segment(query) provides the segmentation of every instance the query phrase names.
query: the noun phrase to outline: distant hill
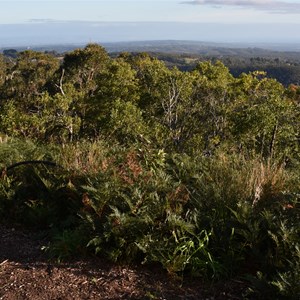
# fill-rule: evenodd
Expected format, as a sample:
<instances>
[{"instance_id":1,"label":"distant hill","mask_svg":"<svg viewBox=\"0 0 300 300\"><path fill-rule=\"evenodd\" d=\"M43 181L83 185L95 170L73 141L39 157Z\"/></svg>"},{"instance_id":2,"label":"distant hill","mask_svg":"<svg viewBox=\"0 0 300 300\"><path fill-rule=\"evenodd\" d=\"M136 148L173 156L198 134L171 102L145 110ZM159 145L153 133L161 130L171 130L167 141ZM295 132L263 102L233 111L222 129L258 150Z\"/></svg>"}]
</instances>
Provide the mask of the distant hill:
<instances>
[{"instance_id":1,"label":"distant hill","mask_svg":"<svg viewBox=\"0 0 300 300\"><path fill-rule=\"evenodd\" d=\"M197 54L213 56L214 55L220 56L237 55L237 56L250 57L256 56L263 57L281 57L285 56L290 58L293 57L300 60L300 43L296 44L256 44L234 43L218 43L194 41L167 40L165 41L147 41L125 42L101 43L107 50L109 52L152 52L175 53ZM55 44L51 45L44 45L28 47L12 47L19 51L27 49L30 49L38 51L55 51L59 53L67 52L77 48L83 48L86 44ZM10 48L8 47L2 47L0 51Z\"/></svg>"},{"instance_id":2,"label":"distant hill","mask_svg":"<svg viewBox=\"0 0 300 300\"><path fill-rule=\"evenodd\" d=\"M185 41L146 41L142 42L130 42L104 43L103 46L110 52L119 52L123 51L134 52L154 52L177 53L183 53L207 55L211 56L214 55L232 55L252 57L252 56L269 57L275 57L282 56L295 57L296 59L300 59L300 43L292 45L270 44L252 44L230 43L217 43L207 42Z\"/></svg>"},{"instance_id":3,"label":"distant hill","mask_svg":"<svg viewBox=\"0 0 300 300\"><path fill-rule=\"evenodd\" d=\"M248 72L256 70L262 70L267 72L268 76L276 79L285 85L294 84L300 85L300 44L289 45L275 44L257 44L253 45L249 44L225 43L200 42L194 41L181 41L168 40L164 41L148 41L126 42L102 43L111 56L116 56L123 52L137 53L142 52L146 52L164 61L170 67L177 67L182 70L190 70L194 68L197 62L204 60L209 60L213 61L220 60L229 68L233 75L237 76L243 72ZM68 52L77 48L82 48L86 45L80 44L63 44L59 45L47 45L35 46L29 49L37 51L46 51L51 52L59 56L63 53ZM14 49L20 51L28 49L24 47L18 47L13 49L3 48L0 51L6 53L12 53ZM279 51L275 49L285 49L285 51Z\"/></svg>"}]
</instances>

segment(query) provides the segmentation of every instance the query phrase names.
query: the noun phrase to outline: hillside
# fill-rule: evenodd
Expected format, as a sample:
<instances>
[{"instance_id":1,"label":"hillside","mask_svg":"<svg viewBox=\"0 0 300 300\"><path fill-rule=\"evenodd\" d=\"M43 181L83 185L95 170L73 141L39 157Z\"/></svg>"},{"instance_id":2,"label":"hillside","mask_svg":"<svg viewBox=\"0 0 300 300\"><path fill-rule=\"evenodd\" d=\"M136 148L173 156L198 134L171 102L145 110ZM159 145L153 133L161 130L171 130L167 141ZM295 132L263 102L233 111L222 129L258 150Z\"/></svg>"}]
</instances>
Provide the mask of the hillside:
<instances>
[{"instance_id":1,"label":"hillside","mask_svg":"<svg viewBox=\"0 0 300 300\"><path fill-rule=\"evenodd\" d=\"M113 58L123 52L138 53L143 52L147 52L165 62L170 68L175 66L182 70L192 70L199 61L209 60L213 61L220 60L229 68L233 75L238 76L243 72L247 73L257 70L266 71L269 78L274 78L285 85L293 84L300 85L300 46L296 44L292 45L260 44L255 45L247 44L213 43L186 41L146 41L142 42L127 42L103 43L104 47ZM85 47L82 45L55 45L32 47L32 50L53 53L58 56L75 49ZM9 48L2 48L1 51L5 53L9 53ZM28 48L16 47L15 50L22 51Z\"/></svg>"}]
</instances>

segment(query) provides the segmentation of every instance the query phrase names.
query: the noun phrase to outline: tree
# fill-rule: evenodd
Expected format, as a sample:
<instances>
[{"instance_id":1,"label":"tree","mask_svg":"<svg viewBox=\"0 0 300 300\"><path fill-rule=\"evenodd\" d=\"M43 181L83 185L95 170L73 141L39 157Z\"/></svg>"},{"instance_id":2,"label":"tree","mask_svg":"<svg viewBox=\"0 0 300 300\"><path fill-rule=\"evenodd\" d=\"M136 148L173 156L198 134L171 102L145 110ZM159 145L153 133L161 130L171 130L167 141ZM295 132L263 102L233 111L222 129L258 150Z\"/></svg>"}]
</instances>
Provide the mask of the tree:
<instances>
[{"instance_id":1,"label":"tree","mask_svg":"<svg viewBox=\"0 0 300 300\"><path fill-rule=\"evenodd\" d=\"M109 61L109 56L104 48L96 44L89 44L83 49L77 49L65 55L61 69L58 75L61 79L63 81L72 83L78 91L83 91L87 94L92 95L97 88L97 85L95 80L98 75L105 70ZM60 92L62 89L62 82L60 86Z\"/></svg>"},{"instance_id":2,"label":"tree","mask_svg":"<svg viewBox=\"0 0 300 300\"><path fill-rule=\"evenodd\" d=\"M176 149L182 151L184 148L184 144L194 135L198 128L197 116L199 107L197 102L195 102L193 97L194 89L193 81L194 77L191 73L180 72L177 68L173 68L165 78L161 95L161 104L163 112L162 121L163 125L168 129L169 138Z\"/></svg>"},{"instance_id":3,"label":"tree","mask_svg":"<svg viewBox=\"0 0 300 300\"><path fill-rule=\"evenodd\" d=\"M43 117L45 126L45 139L53 139L62 142L66 141L71 142L79 135L81 127L82 119L80 115L80 111L76 101L78 97L72 87L69 87L64 94L58 93L53 96L46 94L41 99L45 104L43 113Z\"/></svg>"},{"instance_id":4,"label":"tree","mask_svg":"<svg viewBox=\"0 0 300 300\"><path fill-rule=\"evenodd\" d=\"M198 64L193 72L194 80L193 102L198 104L198 111L197 115L199 131L197 139L202 141L202 151L209 154L229 139L229 112L233 109L232 87L234 80L227 67L226 67L218 60L214 65L210 62L206 61Z\"/></svg>"},{"instance_id":5,"label":"tree","mask_svg":"<svg viewBox=\"0 0 300 300\"><path fill-rule=\"evenodd\" d=\"M18 55L18 51L15 49L7 49L3 50L3 55L7 57L9 57L15 59L16 59Z\"/></svg>"},{"instance_id":6,"label":"tree","mask_svg":"<svg viewBox=\"0 0 300 300\"><path fill-rule=\"evenodd\" d=\"M138 80L138 83L140 99L138 105L142 109L144 114L147 119L151 119L155 115L162 115L161 94L164 89L163 83L170 72L163 62L155 58L150 57L150 55L146 53L141 53L137 55L126 56L126 60L132 67L136 72L136 76Z\"/></svg>"},{"instance_id":7,"label":"tree","mask_svg":"<svg viewBox=\"0 0 300 300\"><path fill-rule=\"evenodd\" d=\"M6 73L6 63L5 63L3 55L0 54L0 90L5 81Z\"/></svg>"},{"instance_id":8,"label":"tree","mask_svg":"<svg viewBox=\"0 0 300 300\"><path fill-rule=\"evenodd\" d=\"M2 89L1 117L1 126L3 131L15 136L21 135L41 138L45 131L43 120L43 113L45 109L45 104L42 96L47 90L46 86L59 66L59 61L50 55L39 52L29 51L24 51L19 53L16 62L11 65L8 69Z\"/></svg>"},{"instance_id":9,"label":"tree","mask_svg":"<svg viewBox=\"0 0 300 300\"><path fill-rule=\"evenodd\" d=\"M28 104L31 105L27 100L33 100L37 96L41 95L46 89L46 84L52 77L55 72L59 66L59 61L55 57L40 52L36 52L29 50L19 53L15 64L9 71L5 85L5 97L9 99L13 98L19 101L24 105Z\"/></svg>"},{"instance_id":10,"label":"tree","mask_svg":"<svg viewBox=\"0 0 300 300\"><path fill-rule=\"evenodd\" d=\"M240 76L235 87L235 91L239 91L236 95L238 100L232 113L233 127L233 133L236 139L240 144L240 148L250 152L253 151L265 158L269 158L274 156L275 152L279 155L291 155L287 153L296 147L296 127L292 124L297 122L297 112L300 108L296 105L285 96L285 90L283 86L275 80L266 78L264 72L254 72L247 75L244 74Z\"/></svg>"},{"instance_id":11,"label":"tree","mask_svg":"<svg viewBox=\"0 0 300 300\"><path fill-rule=\"evenodd\" d=\"M84 130L92 134L97 135L101 131L109 130L111 114L117 102L125 103L130 102L136 105L139 98L137 81L135 75L136 74L129 64L122 59L118 59L109 62L106 67L106 70L98 74L95 79L96 89L93 96L86 97L85 100L86 113L84 117L84 121L83 126Z\"/></svg>"},{"instance_id":12,"label":"tree","mask_svg":"<svg viewBox=\"0 0 300 300\"><path fill-rule=\"evenodd\" d=\"M189 139L192 133L191 129L195 123L192 119L196 106L192 101L191 96L193 92L193 80L190 73L183 73L176 68L169 70L164 63L155 58L151 58L148 54L143 53L138 55L126 57L136 72L138 81L140 99L137 104L142 110L144 118L151 129L151 140L159 147L170 147L182 151L184 147L184 143Z\"/></svg>"}]
</instances>

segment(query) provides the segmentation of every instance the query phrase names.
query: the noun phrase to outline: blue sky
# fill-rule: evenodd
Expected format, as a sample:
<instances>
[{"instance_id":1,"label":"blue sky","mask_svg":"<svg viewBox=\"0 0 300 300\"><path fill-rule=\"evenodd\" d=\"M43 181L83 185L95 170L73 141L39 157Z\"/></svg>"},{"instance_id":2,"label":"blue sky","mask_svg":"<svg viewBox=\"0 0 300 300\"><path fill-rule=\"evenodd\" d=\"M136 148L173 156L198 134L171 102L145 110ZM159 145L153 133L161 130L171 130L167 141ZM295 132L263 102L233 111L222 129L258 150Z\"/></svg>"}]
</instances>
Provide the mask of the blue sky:
<instances>
[{"instance_id":1,"label":"blue sky","mask_svg":"<svg viewBox=\"0 0 300 300\"><path fill-rule=\"evenodd\" d=\"M54 20L59 21L74 20L106 22L122 21L129 22L149 21L158 22L194 22L225 23L295 23L300 24L300 0L252 0L248 1L242 0L201 0L197 1L171 0L140 0L136 1L120 0L105 0L91 1L69 0L60 1L56 0L51 1L47 0L29 1L24 0L14 1L13 0L7 1L0 0L1 5L0 16L0 24L24 23L33 20Z\"/></svg>"},{"instance_id":2,"label":"blue sky","mask_svg":"<svg viewBox=\"0 0 300 300\"><path fill-rule=\"evenodd\" d=\"M241 41L246 39L245 35L249 34L250 42L255 42L255 36L256 32L259 40L268 40L272 36L272 42L281 42L285 41L284 33L278 36L278 41L273 33L277 31L281 34L282 28L289 30L290 42L300 43L300 0L200 0L196 1L182 0L140 0L136 1L118 0L105 0L91 1L69 0L60 1L56 0L48 0L28 1L24 0L14 1L8 1L0 0L0 46L8 42L8 37L11 41L23 38L34 39L38 26L44 28L43 38L46 42L47 35L51 36L51 42L53 42L58 28L57 24L60 24L61 31L67 35L67 26L70 33L71 28L70 24L82 24L82 31L78 41L90 39L95 40L112 41L106 37L101 37L100 33L94 34L89 28L101 27L106 29L114 34L116 27L122 31L121 23L125 22L126 32L124 30L124 40L143 39L169 39L176 39L176 32L178 32L178 39L191 39L187 32L190 25L194 23L195 33L195 40L208 40L211 33L212 41ZM156 32L157 38L151 30L150 23L161 24L162 32ZM202 28L206 23L211 25L207 27L208 33L197 35L196 27ZM140 32L136 27L130 37L128 26L140 27ZM236 30L231 35L230 28L234 25L241 28ZM17 27L13 24L22 24L24 27ZM72 36L72 40L77 38L72 31ZM259 25L265 28L260 32ZM123 39L120 36L114 40ZM164 27L163 23L169 24ZM215 31L219 31L217 36Z\"/></svg>"}]
</instances>

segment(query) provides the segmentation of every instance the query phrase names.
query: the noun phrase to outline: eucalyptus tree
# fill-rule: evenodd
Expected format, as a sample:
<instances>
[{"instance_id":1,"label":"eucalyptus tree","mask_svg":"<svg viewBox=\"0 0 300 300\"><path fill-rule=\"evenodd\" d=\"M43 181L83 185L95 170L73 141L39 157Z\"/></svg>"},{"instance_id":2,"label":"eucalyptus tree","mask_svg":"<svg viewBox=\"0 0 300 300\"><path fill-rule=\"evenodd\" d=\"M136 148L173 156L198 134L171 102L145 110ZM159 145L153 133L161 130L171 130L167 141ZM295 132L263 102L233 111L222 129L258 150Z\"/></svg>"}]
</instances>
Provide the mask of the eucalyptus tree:
<instances>
[{"instance_id":1,"label":"eucalyptus tree","mask_svg":"<svg viewBox=\"0 0 300 300\"><path fill-rule=\"evenodd\" d=\"M137 108L137 104L139 99L138 86L136 77L136 73L125 60L120 58L108 61L105 69L95 77L96 88L91 96L86 99L86 114L82 126L82 130L88 134L97 135L114 131L120 127L116 124L121 122L122 117L122 113L126 113L120 108L128 106ZM127 126L132 126L129 122Z\"/></svg>"},{"instance_id":2,"label":"eucalyptus tree","mask_svg":"<svg viewBox=\"0 0 300 300\"><path fill-rule=\"evenodd\" d=\"M201 148L204 153L210 153L229 139L229 131L230 123L229 118L233 105L232 90L235 79L230 73L228 68L226 67L219 61L213 64L209 60L198 64L192 73L194 78L193 102L197 105L197 116L196 116L199 127L197 137L198 147Z\"/></svg>"},{"instance_id":3,"label":"eucalyptus tree","mask_svg":"<svg viewBox=\"0 0 300 300\"><path fill-rule=\"evenodd\" d=\"M194 97L194 78L193 74L186 72L182 72L175 68L168 72L162 83L161 96L161 105L163 113L160 120L167 130L168 134L168 139L175 149L179 151L184 151L185 145L198 131L199 127L198 118L199 110L199 106Z\"/></svg>"},{"instance_id":4,"label":"eucalyptus tree","mask_svg":"<svg viewBox=\"0 0 300 300\"><path fill-rule=\"evenodd\" d=\"M51 80L53 75L59 67L59 61L54 57L44 53L28 50L18 53L17 59L11 63L7 70L4 83L2 87L2 91L1 114L0 118L2 131L14 135L33 136L38 137L43 129L43 113L45 109L45 105L42 100L43 94L47 92L47 83Z\"/></svg>"},{"instance_id":5,"label":"eucalyptus tree","mask_svg":"<svg viewBox=\"0 0 300 300\"><path fill-rule=\"evenodd\" d=\"M247 74L243 74L239 77L235 88L237 100L234 112L232 115L233 125L233 132L242 149L256 153L265 158L269 158L275 155L279 156L290 155L297 149L297 134L299 121L297 121L299 114L299 107L295 101L293 101L286 96L286 90L280 83L273 79L266 78L264 72L254 72Z\"/></svg>"},{"instance_id":6,"label":"eucalyptus tree","mask_svg":"<svg viewBox=\"0 0 300 300\"><path fill-rule=\"evenodd\" d=\"M29 101L42 94L46 89L46 84L52 77L59 67L59 60L51 55L40 52L30 51L32 50L27 50L19 53L15 63L9 71L5 85L5 95L7 99L12 98L16 99L24 104Z\"/></svg>"},{"instance_id":7,"label":"eucalyptus tree","mask_svg":"<svg viewBox=\"0 0 300 300\"><path fill-rule=\"evenodd\" d=\"M157 142L163 147L170 147L179 151L186 151L190 152L196 149L203 151L209 150L213 144L219 144L220 139L225 139L225 134L227 123L227 112L230 108L228 104L231 86L234 79L230 74L228 69L222 63L218 62L214 65L208 62L200 63L193 72L181 72L177 68L169 69L160 61L145 54L140 54L136 56L125 56L137 73L140 97L139 104L145 118L151 125L152 131L158 137Z\"/></svg>"},{"instance_id":8,"label":"eucalyptus tree","mask_svg":"<svg viewBox=\"0 0 300 300\"><path fill-rule=\"evenodd\" d=\"M61 68L60 72L59 91L63 93L63 82L70 83L79 91L82 91L87 94L92 95L97 88L96 78L99 74L105 70L109 61L109 57L105 49L101 46L97 44L89 44L83 49L77 49L69 53L65 54Z\"/></svg>"},{"instance_id":9,"label":"eucalyptus tree","mask_svg":"<svg viewBox=\"0 0 300 300\"><path fill-rule=\"evenodd\" d=\"M132 67L135 70L138 83L140 99L138 103L139 107L143 110L144 115L150 120L153 116L161 116L163 112L161 102L161 94L164 90L164 86L165 78L170 73L168 69L163 62L157 59L152 57L146 53L141 53L137 55L126 55L126 60Z\"/></svg>"}]
</instances>

